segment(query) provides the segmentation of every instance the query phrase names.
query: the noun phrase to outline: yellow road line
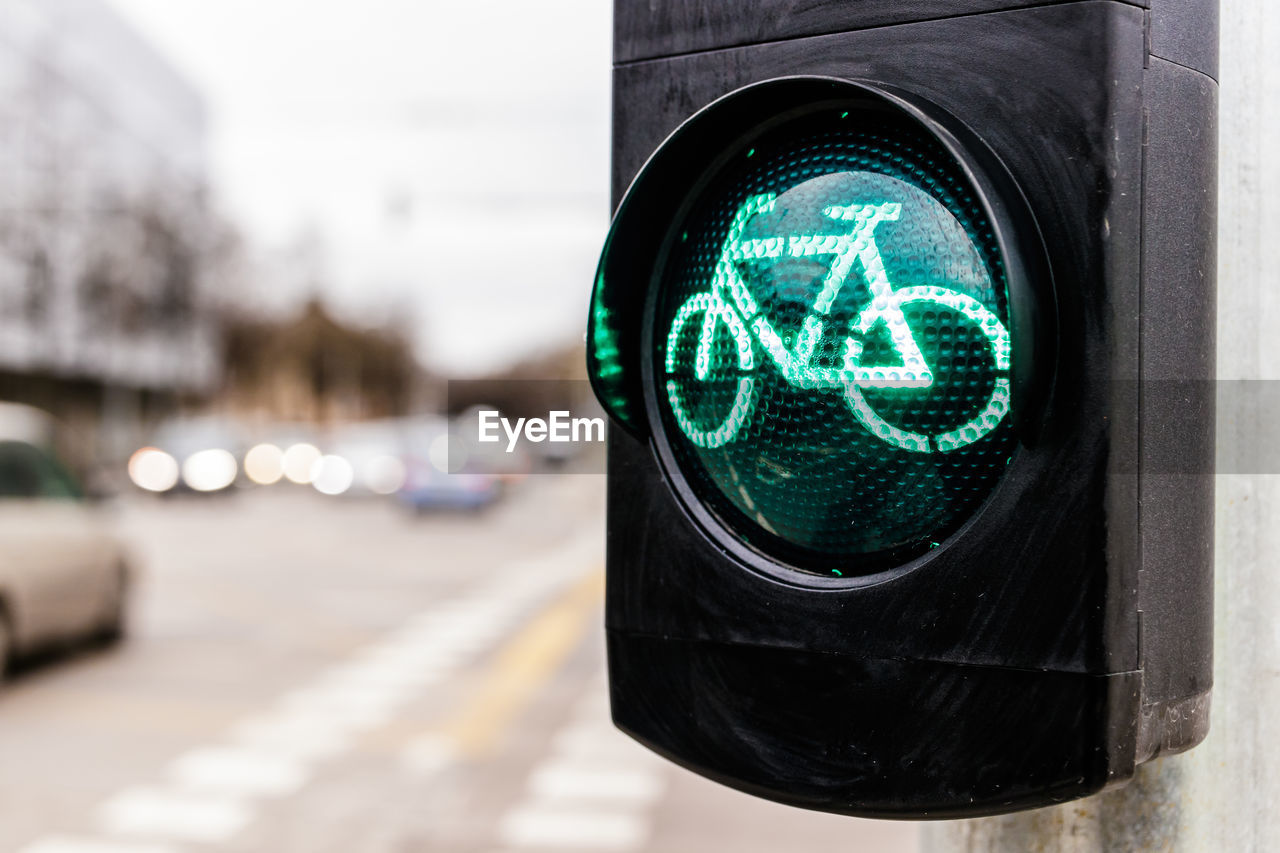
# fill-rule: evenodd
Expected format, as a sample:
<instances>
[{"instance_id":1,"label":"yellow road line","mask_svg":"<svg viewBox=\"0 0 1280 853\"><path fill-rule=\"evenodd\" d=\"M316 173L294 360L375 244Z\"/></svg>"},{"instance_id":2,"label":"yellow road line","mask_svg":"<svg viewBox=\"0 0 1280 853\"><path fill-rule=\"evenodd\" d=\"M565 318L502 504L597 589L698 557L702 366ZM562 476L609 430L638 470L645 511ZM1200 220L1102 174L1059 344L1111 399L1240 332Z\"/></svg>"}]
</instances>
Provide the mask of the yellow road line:
<instances>
[{"instance_id":1,"label":"yellow road line","mask_svg":"<svg viewBox=\"0 0 1280 853\"><path fill-rule=\"evenodd\" d=\"M571 588L567 593L539 614L497 652L491 665L481 676L480 685L471 700L440 729L440 733L453 742L461 755L474 757L490 753L501 739L508 726L575 648L588 629L590 616L595 613L603 597L604 573L597 570Z\"/></svg>"}]
</instances>

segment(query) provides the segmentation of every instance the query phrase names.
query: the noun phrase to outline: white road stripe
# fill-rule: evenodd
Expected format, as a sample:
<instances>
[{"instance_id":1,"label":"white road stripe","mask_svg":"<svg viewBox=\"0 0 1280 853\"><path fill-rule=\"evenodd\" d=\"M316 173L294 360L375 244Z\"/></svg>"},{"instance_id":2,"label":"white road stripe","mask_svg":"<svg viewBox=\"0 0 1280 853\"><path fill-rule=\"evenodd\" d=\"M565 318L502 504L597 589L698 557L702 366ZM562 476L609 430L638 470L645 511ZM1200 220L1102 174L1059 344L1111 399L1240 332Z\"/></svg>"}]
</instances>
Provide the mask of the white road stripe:
<instances>
[{"instance_id":1,"label":"white road stripe","mask_svg":"<svg viewBox=\"0 0 1280 853\"><path fill-rule=\"evenodd\" d=\"M647 843L650 832L649 810L666 789L659 761L610 725L606 688L594 681L575 705L569 721L553 738L549 756L530 773L527 798L499 822L498 841L509 848L532 848L559 851L582 849L623 851L640 849Z\"/></svg>"},{"instance_id":2,"label":"white road stripe","mask_svg":"<svg viewBox=\"0 0 1280 853\"><path fill-rule=\"evenodd\" d=\"M341 724L329 716L318 717L310 713L277 711L270 714L250 718L236 725L228 739L233 743L288 758L311 761L333 757L349 748L351 741L350 726Z\"/></svg>"},{"instance_id":3,"label":"white road stripe","mask_svg":"<svg viewBox=\"0 0 1280 853\"><path fill-rule=\"evenodd\" d=\"M387 682L397 682L416 685L420 688L429 686L448 676L457 664L446 664L440 661L427 661L417 660L401 655L394 657L383 657L360 660L345 664L333 677L339 677L339 673L348 673L353 679L381 680Z\"/></svg>"},{"instance_id":4,"label":"white road stripe","mask_svg":"<svg viewBox=\"0 0 1280 853\"><path fill-rule=\"evenodd\" d=\"M174 840L213 843L225 841L243 829L251 821L251 812L242 802L228 798L178 792L167 789L138 787L125 790L105 802L99 809L100 822L111 834L149 837L161 837Z\"/></svg>"},{"instance_id":5,"label":"white road stripe","mask_svg":"<svg viewBox=\"0 0 1280 853\"><path fill-rule=\"evenodd\" d=\"M621 762L630 765L653 766L659 765L659 758L610 724L602 722L588 725L579 724L563 730L555 736L553 743L555 751L562 755L587 762L594 761L616 766Z\"/></svg>"},{"instance_id":6,"label":"white road stripe","mask_svg":"<svg viewBox=\"0 0 1280 853\"><path fill-rule=\"evenodd\" d=\"M346 664L330 669L322 678L320 683L326 686L342 686L368 688L373 689L402 687L409 690L418 691L440 680L440 669L408 668L397 662L392 665Z\"/></svg>"},{"instance_id":7,"label":"white road stripe","mask_svg":"<svg viewBox=\"0 0 1280 853\"><path fill-rule=\"evenodd\" d=\"M428 734L416 738L409 742L401 754L401 760L406 770L412 775L421 779L437 775L442 772L456 761L458 749L454 739L444 735Z\"/></svg>"},{"instance_id":8,"label":"white road stripe","mask_svg":"<svg viewBox=\"0 0 1280 853\"><path fill-rule=\"evenodd\" d=\"M166 845L143 844L128 842L119 842L88 838L80 838L69 836L48 836L37 840L19 849L17 853L177 853L177 848Z\"/></svg>"},{"instance_id":9,"label":"white road stripe","mask_svg":"<svg viewBox=\"0 0 1280 853\"><path fill-rule=\"evenodd\" d=\"M660 778L650 773L585 766L577 762L560 759L542 764L531 776L529 786L531 793L544 802L556 800L608 802L624 805L648 806L663 794L664 786Z\"/></svg>"},{"instance_id":10,"label":"white road stripe","mask_svg":"<svg viewBox=\"0 0 1280 853\"><path fill-rule=\"evenodd\" d=\"M324 675L313 685L287 695L281 702L285 704L298 704L297 697L302 697L302 704L308 704L312 701L322 704L331 703L347 706L356 705L367 708L377 707L393 709L414 699L419 692L414 685L404 682L377 681L363 682L349 678L336 680Z\"/></svg>"},{"instance_id":11,"label":"white road stripe","mask_svg":"<svg viewBox=\"0 0 1280 853\"><path fill-rule=\"evenodd\" d=\"M460 650L448 648L441 640L431 644L419 643L411 646L399 642L380 646L358 661L357 665L366 667L370 670L407 674L425 672L444 674L452 671L464 662L468 655Z\"/></svg>"},{"instance_id":12,"label":"white road stripe","mask_svg":"<svg viewBox=\"0 0 1280 853\"><path fill-rule=\"evenodd\" d=\"M185 789L240 797L267 796L282 796L294 793L309 781L309 774L302 764L297 761L251 749L232 747L211 747L191 751L177 758L170 767L170 776Z\"/></svg>"},{"instance_id":13,"label":"white road stripe","mask_svg":"<svg viewBox=\"0 0 1280 853\"><path fill-rule=\"evenodd\" d=\"M300 713L331 717L336 724L349 726L352 731L367 730L379 727L387 723L401 702L391 701L384 696L366 695L357 691L342 691L312 687L307 687L290 693L281 700L280 705L283 709Z\"/></svg>"},{"instance_id":14,"label":"white road stripe","mask_svg":"<svg viewBox=\"0 0 1280 853\"><path fill-rule=\"evenodd\" d=\"M560 851L571 849L628 850L638 849L646 843L649 833L647 819L633 814L605 812L591 807L576 809L551 809L543 807L530 807L508 813L499 824L499 835L502 843L519 847L545 847Z\"/></svg>"}]
</instances>

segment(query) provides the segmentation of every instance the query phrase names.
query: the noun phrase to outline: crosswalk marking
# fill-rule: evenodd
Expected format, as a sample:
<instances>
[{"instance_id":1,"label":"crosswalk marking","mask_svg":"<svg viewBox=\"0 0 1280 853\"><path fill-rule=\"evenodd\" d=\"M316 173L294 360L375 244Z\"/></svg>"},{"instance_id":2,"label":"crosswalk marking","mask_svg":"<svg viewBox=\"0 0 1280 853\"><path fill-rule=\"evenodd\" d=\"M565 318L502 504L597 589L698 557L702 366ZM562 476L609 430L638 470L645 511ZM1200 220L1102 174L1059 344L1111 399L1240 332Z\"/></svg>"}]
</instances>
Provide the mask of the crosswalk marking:
<instances>
[{"instance_id":1,"label":"crosswalk marking","mask_svg":"<svg viewBox=\"0 0 1280 853\"><path fill-rule=\"evenodd\" d=\"M305 767L298 761L246 748L228 747L210 747L191 751L177 758L170 767L170 775L183 789L241 797L266 796L284 796L295 792L307 782L309 775Z\"/></svg>"},{"instance_id":2,"label":"crosswalk marking","mask_svg":"<svg viewBox=\"0 0 1280 853\"><path fill-rule=\"evenodd\" d=\"M456 740L451 736L433 733L420 736L410 741L401 754L401 760L405 770L415 777L425 778L437 775L452 764L458 757L458 746Z\"/></svg>"},{"instance_id":3,"label":"crosswalk marking","mask_svg":"<svg viewBox=\"0 0 1280 853\"><path fill-rule=\"evenodd\" d=\"M234 799L209 795L185 793L165 788L149 788L139 787L125 790L110 799L100 807L99 814L106 829L112 834L208 843L225 841L243 829L251 821L252 813L245 803Z\"/></svg>"},{"instance_id":4,"label":"crosswalk marking","mask_svg":"<svg viewBox=\"0 0 1280 853\"><path fill-rule=\"evenodd\" d=\"M575 808L549 808L542 803L517 810L506 815L500 823L499 834L503 844L516 847L539 847L557 850L578 849L609 850L633 850L642 846L648 838L648 822L646 817L625 812L611 813L587 806Z\"/></svg>"},{"instance_id":5,"label":"crosswalk marking","mask_svg":"<svg viewBox=\"0 0 1280 853\"><path fill-rule=\"evenodd\" d=\"M648 804L658 799L665 790L661 780L655 775L625 769L621 770L586 766L572 759L543 764L531 777L529 786L532 793L542 800L569 800Z\"/></svg>"},{"instance_id":6,"label":"crosswalk marking","mask_svg":"<svg viewBox=\"0 0 1280 853\"><path fill-rule=\"evenodd\" d=\"M601 722L595 725L579 725L562 730L556 736L553 742L554 749L560 754L587 760L593 759L612 763L623 762L654 763L657 759L636 742L622 734L608 722Z\"/></svg>"},{"instance_id":7,"label":"crosswalk marking","mask_svg":"<svg viewBox=\"0 0 1280 853\"><path fill-rule=\"evenodd\" d=\"M657 759L614 728L610 724L607 692L602 679L591 684L577 703L569 721L552 738L549 754L529 773L525 797L499 821L497 842L509 850L586 851L636 851L646 846L650 835L651 809L666 791L663 771Z\"/></svg>"},{"instance_id":8,"label":"crosswalk marking","mask_svg":"<svg viewBox=\"0 0 1280 853\"><path fill-rule=\"evenodd\" d=\"M234 727L228 739L234 744L248 747L272 754L304 761L310 761L331 758L349 748L352 738L350 727L341 724L328 715L319 715L303 710L299 711L276 711L246 719Z\"/></svg>"}]
</instances>

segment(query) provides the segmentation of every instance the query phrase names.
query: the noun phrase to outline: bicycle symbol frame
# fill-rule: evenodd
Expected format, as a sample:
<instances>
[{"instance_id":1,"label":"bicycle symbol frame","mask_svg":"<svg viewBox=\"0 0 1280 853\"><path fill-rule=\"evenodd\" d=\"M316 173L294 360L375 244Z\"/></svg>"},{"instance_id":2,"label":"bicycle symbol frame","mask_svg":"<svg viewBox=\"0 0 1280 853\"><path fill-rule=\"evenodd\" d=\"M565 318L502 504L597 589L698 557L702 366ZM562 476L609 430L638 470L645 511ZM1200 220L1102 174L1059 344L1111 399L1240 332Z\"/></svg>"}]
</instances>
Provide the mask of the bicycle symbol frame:
<instances>
[{"instance_id":1,"label":"bicycle symbol frame","mask_svg":"<svg viewBox=\"0 0 1280 853\"><path fill-rule=\"evenodd\" d=\"M899 219L903 205L890 202L827 206L823 215L852 225L845 233L742 239L753 217L773 211L777 194L767 193L749 197L734 214L713 273L710 289L690 296L673 317L666 348L667 395L678 425L694 446L715 449L731 442L751 417L758 395L755 375L757 343L791 387L807 390L843 390L845 401L857 420L874 436L895 447L919 453L948 452L974 443L993 430L1010 410L1010 335L1000 318L974 298L942 286L918 285L895 289L888 278L874 233L880 223ZM934 302L974 322L988 341L997 379L985 405L969 422L937 434L911 432L888 422L867 402L863 388L929 389L935 378L905 318L904 305ZM736 267L740 261L830 254L833 260L791 348L762 311ZM684 405L674 376L676 349L687 324L702 313L693 377L697 381L708 380L717 326L723 321L736 346L738 386L729 414L713 429L699 429ZM853 321L844 340L843 364L839 368L813 364L832 307L856 261L860 261L872 299ZM883 323L901 364L862 366L862 338Z\"/></svg>"}]
</instances>

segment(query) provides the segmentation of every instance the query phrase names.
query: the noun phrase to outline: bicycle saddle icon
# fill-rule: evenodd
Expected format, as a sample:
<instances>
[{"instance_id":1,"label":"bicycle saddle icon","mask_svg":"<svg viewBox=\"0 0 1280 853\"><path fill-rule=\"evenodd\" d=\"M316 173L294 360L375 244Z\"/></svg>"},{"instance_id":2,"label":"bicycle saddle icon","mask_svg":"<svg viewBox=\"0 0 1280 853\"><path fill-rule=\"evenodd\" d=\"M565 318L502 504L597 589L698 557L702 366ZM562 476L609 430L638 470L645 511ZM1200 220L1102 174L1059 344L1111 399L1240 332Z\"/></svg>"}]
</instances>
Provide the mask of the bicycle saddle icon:
<instances>
[{"instance_id":1,"label":"bicycle saddle icon","mask_svg":"<svg viewBox=\"0 0 1280 853\"><path fill-rule=\"evenodd\" d=\"M665 362L668 398L679 427L694 445L710 450L730 443L751 419L759 394L756 374L757 350L772 361L786 383L795 389L817 391L840 390L851 413L871 435L895 447L918 453L947 452L976 442L998 425L1009 410L1011 345L1009 333L997 316L974 297L937 285L913 285L895 289L889 278L874 234L880 224L900 219L902 203L886 202L826 206L822 216L848 225L835 234L808 234L743 239L748 225L756 216L773 212L777 194L765 193L747 199L733 216L712 274L710 288L689 297L675 313L667 339ZM906 319L906 306L937 305L975 325L986 341L996 377L986 403L967 422L937 433L914 432L886 421L868 400L863 389L900 389L904 393L923 393L934 386L936 376ZM791 346L762 311L738 268L742 262L830 255L831 262ZM714 345L718 327L723 323L732 340L738 378L732 406L723 420L707 428L694 422L675 379L677 350L689 323L699 323L692 375L694 383L708 383L712 375L712 359L726 354ZM837 367L814 359L825 336L832 308L849 275L860 265L871 300L853 319L843 339L843 362ZM863 364L865 340L877 327L885 331L897 364Z\"/></svg>"}]
</instances>

